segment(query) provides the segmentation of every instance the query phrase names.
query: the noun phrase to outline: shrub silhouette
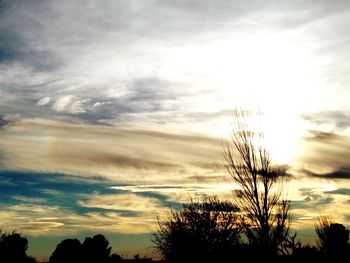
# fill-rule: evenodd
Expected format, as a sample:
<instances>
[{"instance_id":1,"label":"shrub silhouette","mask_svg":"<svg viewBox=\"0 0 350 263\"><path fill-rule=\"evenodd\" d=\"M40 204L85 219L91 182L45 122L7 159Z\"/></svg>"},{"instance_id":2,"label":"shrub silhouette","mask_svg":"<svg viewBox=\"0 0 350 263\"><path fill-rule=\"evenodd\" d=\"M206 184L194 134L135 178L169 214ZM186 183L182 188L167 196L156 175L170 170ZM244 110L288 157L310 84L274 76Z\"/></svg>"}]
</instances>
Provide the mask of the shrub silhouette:
<instances>
[{"instance_id":1,"label":"shrub silhouette","mask_svg":"<svg viewBox=\"0 0 350 263\"><path fill-rule=\"evenodd\" d=\"M300 243L300 246L295 248L293 251L293 252L292 256L297 259L312 259L317 260L315 259L320 259L320 254L317 248L308 244L304 246L303 247Z\"/></svg>"},{"instance_id":2,"label":"shrub silhouette","mask_svg":"<svg viewBox=\"0 0 350 263\"><path fill-rule=\"evenodd\" d=\"M112 247L108 247L109 243L107 239L103 235L99 234L92 237L87 237L84 241L82 245L79 240L75 239L67 239L63 240L60 244L58 244L55 250L52 254L50 258L50 263L74 263L78 262L91 263L104 263L108 262L111 248Z\"/></svg>"},{"instance_id":3,"label":"shrub silhouette","mask_svg":"<svg viewBox=\"0 0 350 263\"><path fill-rule=\"evenodd\" d=\"M349 238L349 230L345 228L345 226L341 224L337 223L331 223L328 218L321 218L318 223L315 227L315 230L319 239L319 245L320 249L326 256L335 257L343 257L349 254L349 246L348 242Z\"/></svg>"},{"instance_id":4,"label":"shrub silhouette","mask_svg":"<svg viewBox=\"0 0 350 263\"><path fill-rule=\"evenodd\" d=\"M112 248L107 246L109 246L109 242L103 235L99 234L92 237L94 238L88 237L86 238L82 245L82 251L84 259L83 263L84 262L95 263L104 263L108 260L111 249Z\"/></svg>"},{"instance_id":5,"label":"shrub silhouette","mask_svg":"<svg viewBox=\"0 0 350 263\"><path fill-rule=\"evenodd\" d=\"M232 203L219 201L215 196L196 203L192 201L183 205L183 208L179 211L170 210L170 215L166 220L162 222L158 219L159 228L157 233L154 234L153 242L156 248L167 262L193 262L223 260L229 257L234 251L238 252L237 248L240 243L239 229L237 227L237 209Z\"/></svg>"},{"instance_id":6,"label":"shrub silhouette","mask_svg":"<svg viewBox=\"0 0 350 263\"><path fill-rule=\"evenodd\" d=\"M2 234L0 240L0 262L5 263L12 263L14 262L19 263L36 262L35 259L26 255L26 251L28 247L28 241L26 238L22 237L19 233L14 232L10 234Z\"/></svg>"},{"instance_id":7,"label":"shrub silhouette","mask_svg":"<svg viewBox=\"0 0 350 263\"><path fill-rule=\"evenodd\" d=\"M55 250L52 254L50 258L50 263L73 263L78 262L81 260L82 256L82 249L80 241L76 239L65 239L59 244L57 246Z\"/></svg>"},{"instance_id":8,"label":"shrub silhouette","mask_svg":"<svg viewBox=\"0 0 350 263\"><path fill-rule=\"evenodd\" d=\"M124 261L122 257L120 255L116 254L112 254L109 258L107 262L110 263L119 263Z\"/></svg>"}]
</instances>

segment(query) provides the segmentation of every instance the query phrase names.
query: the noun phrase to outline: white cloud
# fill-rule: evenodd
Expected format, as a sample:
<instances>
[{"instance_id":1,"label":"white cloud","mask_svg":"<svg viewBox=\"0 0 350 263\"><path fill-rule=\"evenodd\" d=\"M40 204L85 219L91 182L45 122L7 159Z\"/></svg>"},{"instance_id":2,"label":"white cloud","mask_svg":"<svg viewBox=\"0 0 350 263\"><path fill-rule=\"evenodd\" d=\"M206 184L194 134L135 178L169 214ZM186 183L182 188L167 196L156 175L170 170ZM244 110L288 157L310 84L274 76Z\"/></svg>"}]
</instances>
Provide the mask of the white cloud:
<instances>
[{"instance_id":1,"label":"white cloud","mask_svg":"<svg viewBox=\"0 0 350 263\"><path fill-rule=\"evenodd\" d=\"M25 203L44 203L48 201L44 198L38 198L28 197L17 195L15 196L13 196L12 199L14 199L20 202Z\"/></svg>"},{"instance_id":2,"label":"white cloud","mask_svg":"<svg viewBox=\"0 0 350 263\"><path fill-rule=\"evenodd\" d=\"M41 99L37 102L38 107L39 106L44 106L50 103L51 99L50 97L45 97Z\"/></svg>"},{"instance_id":3,"label":"white cloud","mask_svg":"<svg viewBox=\"0 0 350 263\"><path fill-rule=\"evenodd\" d=\"M134 194L128 194L103 195L95 194L89 197L87 201L78 201L78 205L85 207L101 208L106 209L117 210L132 211L146 213L155 213L156 211L161 209L161 204L157 199L141 196Z\"/></svg>"},{"instance_id":4,"label":"white cloud","mask_svg":"<svg viewBox=\"0 0 350 263\"><path fill-rule=\"evenodd\" d=\"M6 208L0 211L0 219L2 230L7 231L15 230L21 232L25 235L41 236L42 235L53 235L60 236L71 235L85 230L97 232L101 231L113 233L126 233L130 234L149 233L155 230L156 224L156 214L143 212L136 216L124 216L117 212L111 212L101 213L91 212L84 214L79 214L63 207L55 206L45 206L37 204L19 204L21 205L2 206Z\"/></svg>"},{"instance_id":5,"label":"white cloud","mask_svg":"<svg viewBox=\"0 0 350 263\"><path fill-rule=\"evenodd\" d=\"M52 109L58 112L74 114L82 113L86 112L88 107L89 99L79 99L77 98L73 95L65 95L56 100L57 101L53 104Z\"/></svg>"},{"instance_id":6,"label":"white cloud","mask_svg":"<svg viewBox=\"0 0 350 263\"><path fill-rule=\"evenodd\" d=\"M159 193L167 196L167 201L182 202L186 202L194 197L213 196L218 196L224 199L228 198L229 199L231 198L231 194L233 190L238 189L232 184L226 183L217 184L219 183L207 184L203 183L199 184L191 184L183 183L181 184L174 184L170 185L166 184L142 185L143 184L135 185L113 186L110 188L117 190L129 191L135 193L145 193L150 192Z\"/></svg>"},{"instance_id":7,"label":"white cloud","mask_svg":"<svg viewBox=\"0 0 350 263\"><path fill-rule=\"evenodd\" d=\"M88 109L92 111L96 111L101 110L99 109L105 105L108 105L112 103L111 101L98 101L94 103L94 104Z\"/></svg>"}]
</instances>

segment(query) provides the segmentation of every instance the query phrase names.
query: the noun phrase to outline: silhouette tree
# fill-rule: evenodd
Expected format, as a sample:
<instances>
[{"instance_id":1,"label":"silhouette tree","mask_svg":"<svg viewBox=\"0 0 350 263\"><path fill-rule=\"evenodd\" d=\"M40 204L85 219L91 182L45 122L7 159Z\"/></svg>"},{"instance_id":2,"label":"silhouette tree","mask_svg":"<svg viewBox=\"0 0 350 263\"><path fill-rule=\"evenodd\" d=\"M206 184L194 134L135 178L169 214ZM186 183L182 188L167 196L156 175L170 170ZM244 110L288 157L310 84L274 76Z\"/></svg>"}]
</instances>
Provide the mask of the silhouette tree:
<instances>
[{"instance_id":1,"label":"silhouette tree","mask_svg":"<svg viewBox=\"0 0 350 263\"><path fill-rule=\"evenodd\" d=\"M108 261L110 252L111 251L111 247L107 247L109 246L109 242L103 235L99 234L91 238L92 237L87 237L84 241L82 245L82 248L84 260L83 262L96 263L105 263Z\"/></svg>"},{"instance_id":2,"label":"silhouette tree","mask_svg":"<svg viewBox=\"0 0 350 263\"><path fill-rule=\"evenodd\" d=\"M24 237L21 236L21 234L14 232L10 233L12 234L2 234L0 240L0 262L6 263L19 262L17 263L32 262L36 262L35 259L26 255L26 251L28 247L28 240Z\"/></svg>"},{"instance_id":3,"label":"silhouette tree","mask_svg":"<svg viewBox=\"0 0 350 263\"><path fill-rule=\"evenodd\" d=\"M120 255L116 254L112 254L109 258L107 262L110 263L119 263L124 261L122 257Z\"/></svg>"},{"instance_id":4,"label":"silhouette tree","mask_svg":"<svg viewBox=\"0 0 350 263\"><path fill-rule=\"evenodd\" d=\"M80 241L76 239L65 239L59 244L57 246L55 250L52 254L49 261L51 263L73 263L80 262L82 258L82 247Z\"/></svg>"},{"instance_id":5,"label":"silhouette tree","mask_svg":"<svg viewBox=\"0 0 350 263\"><path fill-rule=\"evenodd\" d=\"M252 117L256 117L261 118L261 114L252 115L253 113L247 111L236 109L234 113L234 118L230 141L226 145L224 152L224 158L227 169L233 180L239 188L235 193L234 203L241 211L241 223L247 238L252 248L256 249L255 254L261 256L274 256L281 252L287 252L283 248L289 237L289 218L290 203L287 199L282 199L284 169L273 164L268 150L263 144L263 133L252 130L249 122Z\"/></svg>"},{"instance_id":6,"label":"silhouette tree","mask_svg":"<svg viewBox=\"0 0 350 263\"><path fill-rule=\"evenodd\" d=\"M305 245L304 246L300 243L298 247L294 248L292 256L294 257L292 258L298 259L305 260L305 259L318 261L320 258L320 254L318 249L314 246L310 246L309 244Z\"/></svg>"},{"instance_id":7,"label":"silhouette tree","mask_svg":"<svg viewBox=\"0 0 350 263\"><path fill-rule=\"evenodd\" d=\"M320 250L327 256L334 257L343 257L349 253L349 246L348 242L349 238L349 230L345 228L345 226L341 224L337 223L333 223L326 217L322 217L316 225L315 230L319 239L318 241Z\"/></svg>"},{"instance_id":8,"label":"silhouette tree","mask_svg":"<svg viewBox=\"0 0 350 263\"><path fill-rule=\"evenodd\" d=\"M167 262L193 262L208 261L223 260L229 256L233 251L237 251L237 248L240 242L239 230L237 226L237 209L232 203L219 201L216 197L205 198L202 202L194 202L192 199L189 203L183 204L183 208L179 211L171 210L168 219L162 222L158 219L159 228L157 233L154 234L153 242L156 248Z\"/></svg>"},{"instance_id":9,"label":"silhouette tree","mask_svg":"<svg viewBox=\"0 0 350 263\"><path fill-rule=\"evenodd\" d=\"M66 239L59 243L50 258L50 263L74 263L78 262L91 263L104 263L108 262L111 249L111 247L108 247L109 243L107 239L102 235L100 234L93 237L87 237L84 241L82 245L79 240L75 239Z\"/></svg>"}]
</instances>

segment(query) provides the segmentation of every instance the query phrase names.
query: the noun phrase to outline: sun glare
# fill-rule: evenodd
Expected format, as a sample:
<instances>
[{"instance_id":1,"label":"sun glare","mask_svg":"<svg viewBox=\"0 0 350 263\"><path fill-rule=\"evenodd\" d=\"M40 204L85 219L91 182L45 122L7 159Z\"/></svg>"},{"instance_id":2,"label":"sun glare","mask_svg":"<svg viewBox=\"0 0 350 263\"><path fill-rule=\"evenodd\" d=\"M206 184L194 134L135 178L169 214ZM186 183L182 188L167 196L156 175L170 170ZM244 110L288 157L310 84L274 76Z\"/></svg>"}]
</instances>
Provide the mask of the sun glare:
<instances>
[{"instance_id":1,"label":"sun glare","mask_svg":"<svg viewBox=\"0 0 350 263\"><path fill-rule=\"evenodd\" d=\"M303 129L302 122L297 119L296 116L289 116L277 114L273 114L265 113L265 116L263 117L264 123L263 130L265 137L265 142L267 147L270 151L274 161L280 164L292 164L297 156L301 150L300 137L302 133Z\"/></svg>"},{"instance_id":2,"label":"sun glare","mask_svg":"<svg viewBox=\"0 0 350 263\"><path fill-rule=\"evenodd\" d=\"M231 108L240 107L255 111L259 109L263 114L262 126L267 146L271 152L274 161L289 165L301 150L299 140L305 129L304 122L298 117L299 113L308 109L310 103L309 99L310 95L304 91L312 92L312 88L306 89L314 75L315 65L307 51L307 46L299 46L281 38L265 39L260 36L259 39L245 39L233 42L229 41L220 44L211 52L210 60L214 66L212 72L217 81L219 91L222 95L222 100L226 108L231 104Z\"/></svg>"}]
</instances>

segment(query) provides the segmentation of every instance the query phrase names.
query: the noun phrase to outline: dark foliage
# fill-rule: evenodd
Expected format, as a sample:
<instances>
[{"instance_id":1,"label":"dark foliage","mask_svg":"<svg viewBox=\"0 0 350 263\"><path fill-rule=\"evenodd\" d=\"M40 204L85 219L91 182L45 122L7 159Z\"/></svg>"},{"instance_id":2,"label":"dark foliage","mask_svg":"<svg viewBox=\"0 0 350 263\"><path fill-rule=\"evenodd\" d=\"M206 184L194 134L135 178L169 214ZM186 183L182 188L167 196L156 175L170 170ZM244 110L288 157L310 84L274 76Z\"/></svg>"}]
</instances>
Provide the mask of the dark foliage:
<instances>
[{"instance_id":1,"label":"dark foliage","mask_svg":"<svg viewBox=\"0 0 350 263\"><path fill-rule=\"evenodd\" d=\"M293 250L293 255L292 253L293 258L298 259L304 259L315 260L320 258L321 257L318 249L314 246L307 245L303 246L301 244Z\"/></svg>"},{"instance_id":2,"label":"dark foliage","mask_svg":"<svg viewBox=\"0 0 350 263\"><path fill-rule=\"evenodd\" d=\"M110 263L119 263L124 261L122 257L117 254L112 254L109 258L107 262Z\"/></svg>"},{"instance_id":3,"label":"dark foliage","mask_svg":"<svg viewBox=\"0 0 350 263\"><path fill-rule=\"evenodd\" d=\"M93 238L89 237L86 238L82 245L82 249L84 261L82 262L97 263L106 263L109 258L110 250L111 252L111 247L107 247L109 246L109 242L108 241L103 235L99 234L100 235L95 235Z\"/></svg>"},{"instance_id":4,"label":"dark foliage","mask_svg":"<svg viewBox=\"0 0 350 263\"><path fill-rule=\"evenodd\" d=\"M229 258L236 253L239 253L238 247L240 243L239 229L237 222L237 209L232 203L219 201L216 197L206 199L201 202L191 202L184 204L182 210L178 211L171 210L170 215L165 221L158 220L159 226L159 230L154 236L153 242L156 248L161 254L167 262L193 262L223 260Z\"/></svg>"},{"instance_id":5,"label":"dark foliage","mask_svg":"<svg viewBox=\"0 0 350 263\"><path fill-rule=\"evenodd\" d=\"M326 218L321 218L315 228L315 230L319 239L319 246L321 251L325 256L330 257L337 257L341 258L350 255L349 250L350 249L348 241L349 239L349 230L345 228L345 226L341 224L337 223L332 223Z\"/></svg>"},{"instance_id":6,"label":"dark foliage","mask_svg":"<svg viewBox=\"0 0 350 263\"><path fill-rule=\"evenodd\" d=\"M26 255L26 251L28 247L28 240L25 238L21 236L21 234L14 232L10 233L12 234L2 234L0 240L0 262L5 263L14 263L12 262L21 263L28 263L35 262L37 261L33 258Z\"/></svg>"},{"instance_id":7,"label":"dark foliage","mask_svg":"<svg viewBox=\"0 0 350 263\"><path fill-rule=\"evenodd\" d=\"M102 235L100 234L93 237L87 237L82 245L79 240L75 239L67 239L63 240L60 244L58 244L55 250L50 258L50 263L74 263L78 262L91 263L100 263L115 262L113 261L108 261L111 248L112 247L108 247L109 243L107 239ZM115 261L115 255L114 258Z\"/></svg>"},{"instance_id":8,"label":"dark foliage","mask_svg":"<svg viewBox=\"0 0 350 263\"><path fill-rule=\"evenodd\" d=\"M50 263L64 263L62 262L69 263L73 263L78 262L81 260L82 256L82 249L80 241L76 239L65 239L59 244L57 246L55 250L52 254L50 258Z\"/></svg>"}]
</instances>

